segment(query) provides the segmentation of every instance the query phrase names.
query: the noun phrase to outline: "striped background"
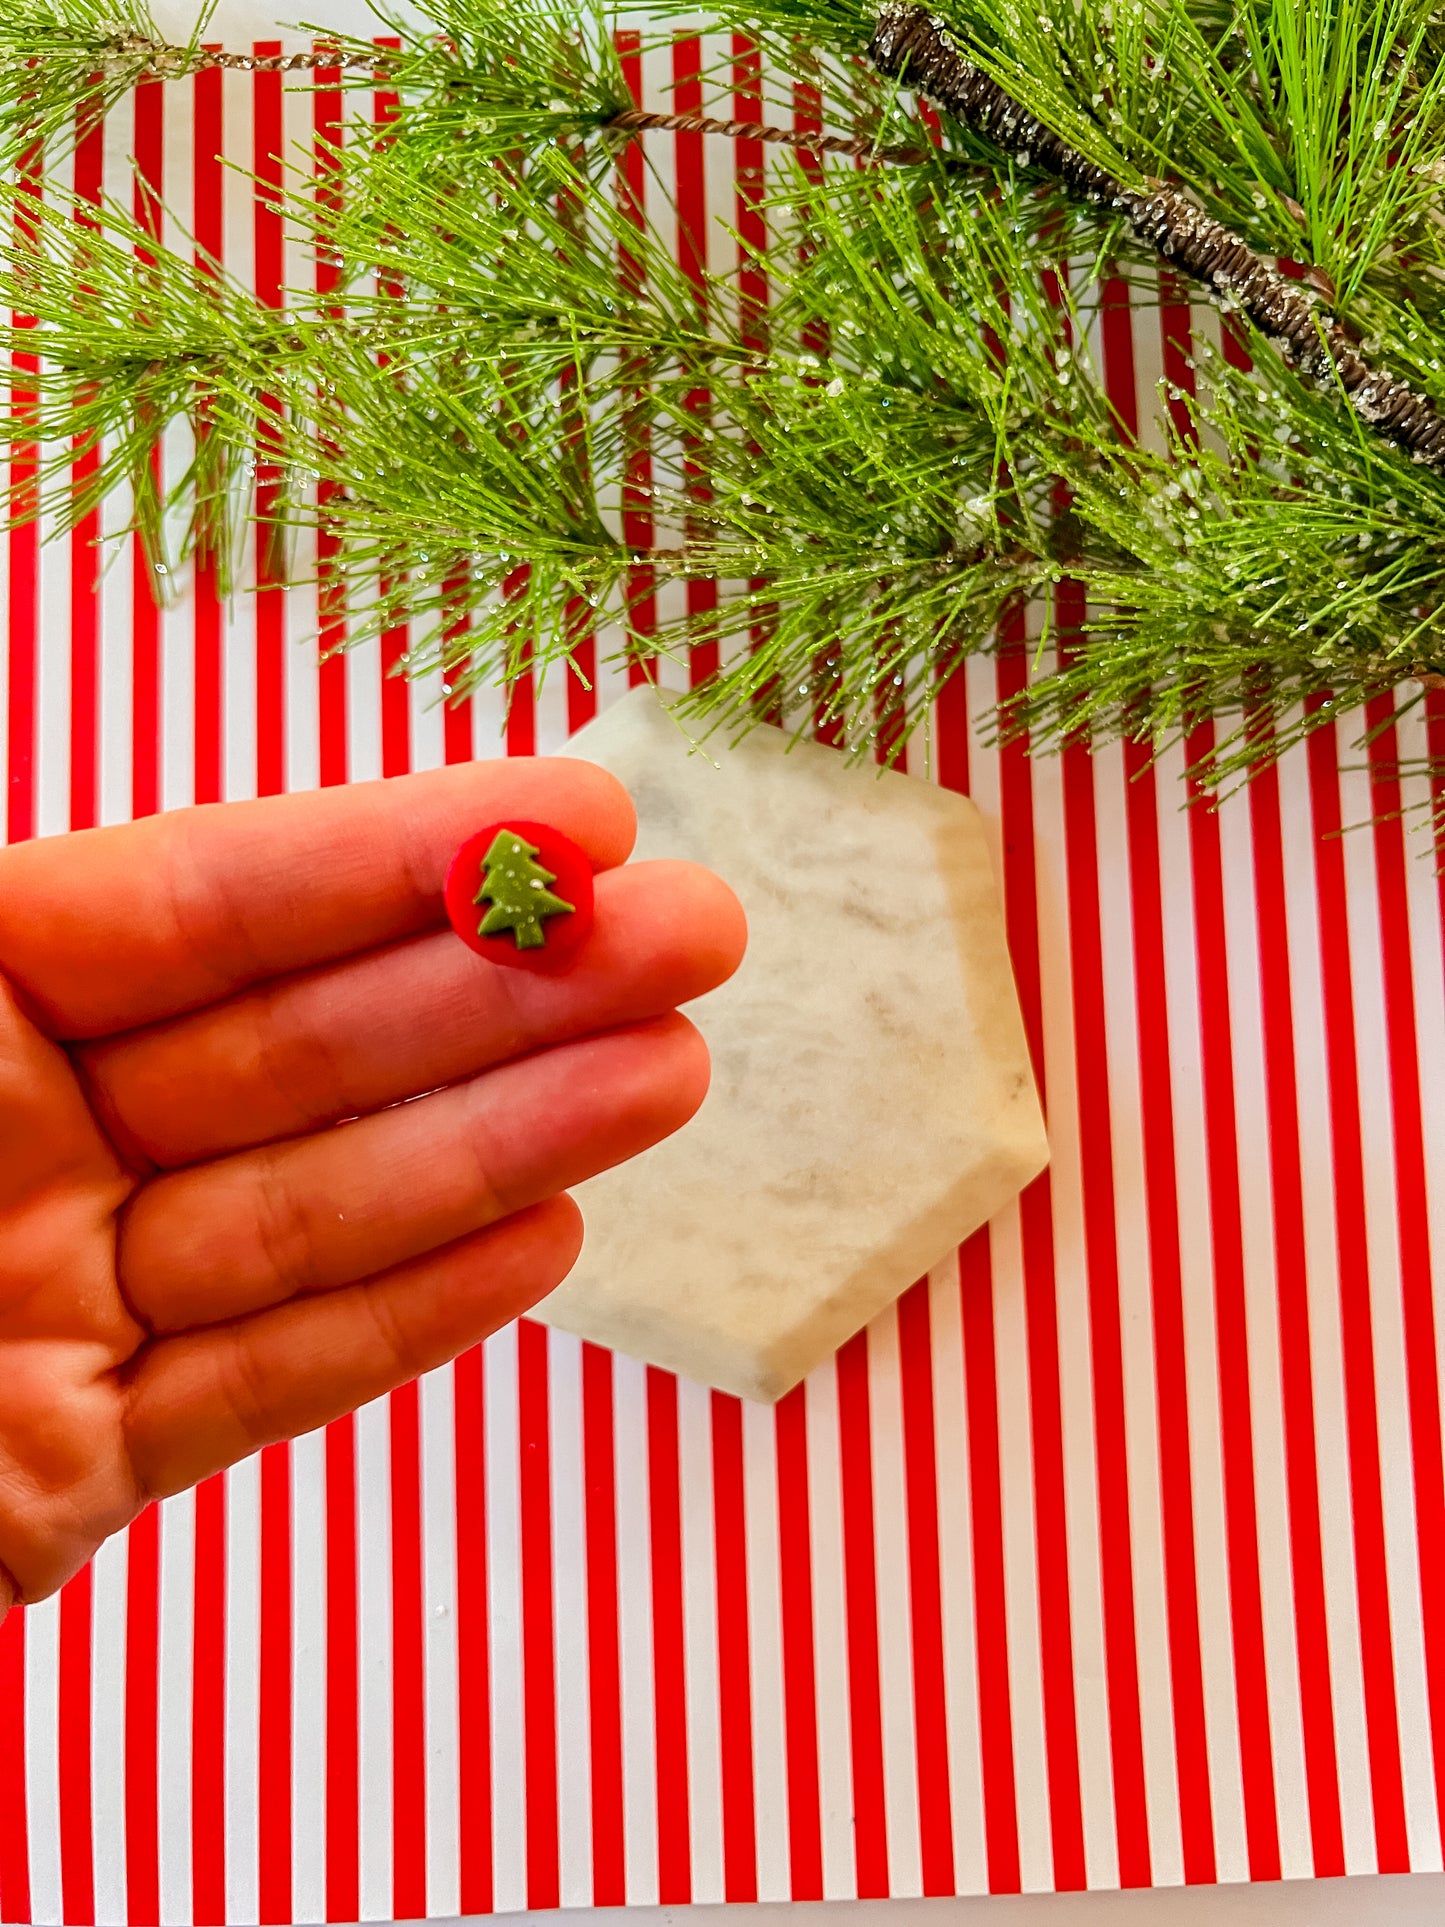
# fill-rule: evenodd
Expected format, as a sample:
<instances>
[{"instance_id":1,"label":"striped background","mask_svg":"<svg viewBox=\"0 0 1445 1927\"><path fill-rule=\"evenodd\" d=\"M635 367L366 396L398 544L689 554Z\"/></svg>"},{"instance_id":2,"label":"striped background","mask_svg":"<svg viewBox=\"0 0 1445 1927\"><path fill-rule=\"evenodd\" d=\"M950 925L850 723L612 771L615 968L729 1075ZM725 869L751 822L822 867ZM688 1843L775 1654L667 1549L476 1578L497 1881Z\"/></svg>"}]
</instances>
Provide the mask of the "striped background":
<instances>
[{"instance_id":1,"label":"striped background","mask_svg":"<svg viewBox=\"0 0 1445 1927\"><path fill-rule=\"evenodd\" d=\"M1187 757L1152 771L1119 747L1038 763L981 748L968 717L1024 674L1020 641L949 689L912 768L973 793L991 826L1018 978L1055 1146L1052 1173L775 1410L746 1406L530 1324L329 1431L268 1452L143 1518L55 1600L11 1616L0 1635L0 1921L215 1922L411 1917L588 1903L937 1894L1439 1868L1445 1739L1445 1498L1431 1249L1445 1250L1445 904L1433 867L1393 818L1341 839L1337 828L1397 804L1389 734L1364 766L1324 735L1217 814L1181 812ZM317 666L315 598L266 586L227 615L204 578L158 616L138 556L115 541L98 576L91 531L44 547L25 529L0 542L9 643L0 656L6 834L14 840L186 804L555 746L619 687L564 682L443 712L432 689L386 676L406 636ZM149 181L184 228L270 297L307 273L267 198L276 154L341 116L340 94L215 73L139 93L77 157L76 184L149 210ZM1111 385L1145 420L1161 369L1185 379L1191 328L1215 325L1177 302L1133 313L1118 299L1100 331ZM764 159L750 144L651 137L695 233L711 209L747 227ZM648 104L697 103L705 52L690 40L632 67ZM736 111L753 113L754 69L735 47ZM632 152L632 188L674 219Z\"/></svg>"}]
</instances>

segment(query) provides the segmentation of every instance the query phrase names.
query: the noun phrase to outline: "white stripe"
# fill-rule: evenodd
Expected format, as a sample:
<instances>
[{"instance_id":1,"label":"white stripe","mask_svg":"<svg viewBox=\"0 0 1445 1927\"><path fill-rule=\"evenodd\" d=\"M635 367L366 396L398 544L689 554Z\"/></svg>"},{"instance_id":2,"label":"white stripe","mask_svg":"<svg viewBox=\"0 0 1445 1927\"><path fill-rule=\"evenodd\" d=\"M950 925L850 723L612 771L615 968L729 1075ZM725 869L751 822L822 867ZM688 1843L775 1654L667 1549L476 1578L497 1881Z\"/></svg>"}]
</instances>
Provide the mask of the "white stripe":
<instances>
[{"instance_id":1,"label":"white stripe","mask_svg":"<svg viewBox=\"0 0 1445 1927\"><path fill-rule=\"evenodd\" d=\"M742 1406L743 1472L745 1499L749 1653L759 1902L778 1901L791 1898L785 1699L781 1630L776 1426L769 1409L746 1401Z\"/></svg>"},{"instance_id":2,"label":"white stripe","mask_svg":"<svg viewBox=\"0 0 1445 1927\"><path fill-rule=\"evenodd\" d=\"M390 1402L384 1398L359 1408L355 1426L357 1513L359 1671L358 1698L359 1838L359 1903L361 1920L389 1921L393 1914L393 1707Z\"/></svg>"},{"instance_id":3,"label":"white stripe","mask_svg":"<svg viewBox=\"0 0 1445 1927\"><path fill-rule=\"evenodd\" d=\"M292 1525L292 1905L296 1921L323 1920L326 1914L327 1616L325 1433L317 1430L294 1441L290 1457Z\"/></svg>"},{"instance_id":4,"label":"white stripe","mask_svg":"<svg viewBox=\"0 0 1445 1927\"><path fill-rule=\"evenodd\" d=\"M191 1866L192 1824L192 1716L194 1665L195 1494L189 1490L162 1503L159 1520L159 1649L157 1693L158 1797L158 1864L162 1918L165 1922L186 1923L192 1918ZM97 1839L97 1870L104 1864Z\"/></svg>"},{"instance_id":5,"label":"white stripe","mask_svg":"<svg viewBox=\"0 0 1445 1927\"><path fill-rule=\"evenodd\" d=\"M458 1700L456 1449L454 1378L450 1368L427 1374L420 1386L424 1556L427 1801L427 1905L431 1915L447 1917L460 1913L460 1744Z\"/></svg>"},{"instance_id":6,"label":"white stripe","mask_svg":"<svg viewBox=\"0 0 1445 1927\"><path fill-rule=\"evenodd\" d=\"M929 1284L935 1426L935 1453L939 1498L939 1538L944 1684L947 1721L955 1884L958 1893L986 1893L988 1878L978 1699L978 1660L974 1600L972 1522L968 1469L968 1439L963 1357L962 1304L957 1260L951 1259L935 1269Z\"/></svg>"},{"instance_id":7,"label":"white stripe","mask_svg":"<svg viewBox=\"0 0 1445 1927\"><path fill-rule=\"evenodd\" d=\"M445 710L442 698L440 673L430 669L426 674L413 677L410 687L411 768L417 771L441 767L445 760Z\"/></svg>"},{"instance_id":8,"label":"white stripe","mask_svg":"<svg viewBox=\"0 0 1445 1927\"><path fill-rule=\"evenodd\" d=\"M510 1326L488 1341L484 1349L489 1608L491 1648L491 1722L493 1802L494 1906L499 1913L527 1906L523 1664L521 1614L519 1449L516 1327Z\"/></svg>"},{"instance_id":9,"label":"white stripe","mask_svg":"<svg viewBox=\"0 0 1445 1927\"><path fill-rule=\"evenodd\" d=\"M26 1782L31 1916L37 1927L46 1927L63 1919L59 1831L58 1734L59 1704L59 1595L25 1609Z\"/></svg>"},{"instance_id":10,"label":"white stripe","mask_svg":"<svg viewBox=\"0 0 1445 1927\"><path fill-rule=\"evenodd\" d=\"M1006 1620L1022 1890L1044 1891L1052 1886L1052 1839L1043 1694L1031 1426L1032 1399L1027 1366L1027 1330L1020 1218L1013 1204L992 1220L995 1373L997 1386Z\"/></svg>"},{"instance_id":11,"label":"white stripe","mask_svg":"<svg viewBox=\"0 0 1445 1927\"><path fill-rule=\"evenodd\" d=\"M259 1461L253 1457L232 1468L226 1479L226 1595L225 1792L226 1817L225 1870L227 1918L232 1922L255 1919L259 1902L258 1787L259 1757Z\"/></svg>"},{"instance_id":12,"label":"white stripe","mask_svg":"<svg viewBox=\"0 0 1445 1927\"><path fill-rule=\"evenodd\" d=\"M878 1625L881 1719L890 1895L897 1898L921 1896L923 1890L914 1694L907 1485L904 1462L898 1320L895 1307L877 1317L868 1331L872 1492L874 1523L874 1562Z\"/></svg>"},{"instance_id":13,"label":"white stripe","mask_svg":"<svg viewBox=\"0 0 1445 1927\"><path fill-rule=\"evenodd\" d=\"M348 767L349 780L354 783L379 778L382 772L381 689L381 653L378 639L374 636L350 647L342 659L346 672Z\"/></svg>"},{"instance_id":14,"label":"white stripe","mask_svg":"<svg viewBox=\"0 0 1445 1927\"><path fill-rule=\"evenodd\" d=\"M125 1805L125 1692L128 1538L122 1532L101 1545L93 1561L92 1696L91 1712L93 1865L97 1922L120 1927L127 1917ZM169 1689L165 1674L160 1685L163 1696Z\"/></svg>"},{"instance_id":15,"label":"white stripe","mask_svg":"<svg viewBox=\"0 0 1445 1927\"><path fill-rule=\"evenodd\" d=\"M160 727L158 797L161 810L185 807L195 801L195 660L192 574L188 568L175 588L176 600L159 612L158 665ZM184 473L193 455L194 439L184 423L172 425L163 439L162 477L174 477ZM170 131L178 116L171 115L166 128L166 193L174 191ZM181 530L172 526L171 536L178 549Z\"/></svg>"}]
</instances>

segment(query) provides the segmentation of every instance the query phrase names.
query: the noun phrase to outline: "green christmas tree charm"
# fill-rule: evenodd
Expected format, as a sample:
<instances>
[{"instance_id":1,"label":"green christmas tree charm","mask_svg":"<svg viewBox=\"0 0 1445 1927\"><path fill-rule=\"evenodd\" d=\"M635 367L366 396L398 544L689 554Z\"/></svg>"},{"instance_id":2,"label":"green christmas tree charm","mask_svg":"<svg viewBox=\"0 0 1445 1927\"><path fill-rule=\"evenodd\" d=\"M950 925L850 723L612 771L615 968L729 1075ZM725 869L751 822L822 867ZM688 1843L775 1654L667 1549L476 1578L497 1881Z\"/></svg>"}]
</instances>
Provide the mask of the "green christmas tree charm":
<instances>
[{"instance_id":1,"label":"green christmas tree charm","mask_svg":"<svg viewBox=\"0 0 1445 1927\"><path fill-rule=\"evenodd\" d=\"M502 830L496 835L483 860L482 883L474 902L490 904L478 927L480 936L496 936L510 930L518 949L538 949L547 943L542 920L575 910L575 906L548 890L556 875L537 862L538 848L513 831Z\"/></svg>"}]
</instances>

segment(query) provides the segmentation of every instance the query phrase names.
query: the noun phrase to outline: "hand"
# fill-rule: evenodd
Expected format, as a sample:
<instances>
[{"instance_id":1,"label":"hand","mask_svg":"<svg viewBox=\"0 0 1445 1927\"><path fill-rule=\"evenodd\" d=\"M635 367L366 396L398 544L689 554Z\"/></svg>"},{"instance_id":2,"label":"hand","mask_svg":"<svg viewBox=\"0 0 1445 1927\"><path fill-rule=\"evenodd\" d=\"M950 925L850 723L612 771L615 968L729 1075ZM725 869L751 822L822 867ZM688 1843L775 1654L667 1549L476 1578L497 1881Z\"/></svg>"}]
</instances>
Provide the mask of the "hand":
<instances>
[{"instance_id":1,"label":"hand","mask_svg":"<svg viewBox=\"0 0 1445 1927\"><path fill-rule=\"evenodd\" d=\"M634 838L631 803L611 776L579 760L476 764L346 789L195 810L0 850L0 1607L49 1595L144 1507L275 1441L314 1428L469 1348L553 1289L576 1261L582 1226L565 1188L642 1150L686 1122L704 1097L709 1069L701 1038L673 1008L730 975L746 938L732 893L706 871L681 863L620 867ZM596 930L575 969L555 979L486 964L443 927L444 871L470 830L509 814L551 822L583 846L598 869Z\"/></svg>"}]
</instances>

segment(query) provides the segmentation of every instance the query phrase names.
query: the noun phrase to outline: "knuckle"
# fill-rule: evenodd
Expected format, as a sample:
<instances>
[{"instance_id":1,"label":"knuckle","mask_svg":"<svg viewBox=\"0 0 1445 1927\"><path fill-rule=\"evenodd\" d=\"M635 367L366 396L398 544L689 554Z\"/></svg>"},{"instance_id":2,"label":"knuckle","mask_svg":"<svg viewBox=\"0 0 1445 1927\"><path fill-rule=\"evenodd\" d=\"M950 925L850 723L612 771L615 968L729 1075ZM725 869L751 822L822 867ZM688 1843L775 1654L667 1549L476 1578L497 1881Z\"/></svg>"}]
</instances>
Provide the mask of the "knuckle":
<instances>
[{"instance_id":1,"label":"knuckle","mask_svg":"<svg viewBox=\"0 0 1445 1927\"><path fill-rule=\"evenodd\" d=\"M324 1013L298 1011L295 991L285 987L263 993L256 1001L253 1072L270 1096L282 1128L302 1131L348 1116L352 1110L342 1056Z\"/></svg>"},{"instance_id":2,"label":"knuckle","mask_svg":"<svg viewBox=\"0 0 1445 1927\"><path fill-rule=\"evenodd\" d=\"M253 1240L269 1298L286 1298L306 1289L313 1283L315 1267L314 1232L310 1214L278 1157L263 1155L253 1181Z\"/></svg>"},{"instance_id":3,"label":"knuckle","mask_svg":"<svg viewBox=\"0 0 1445 1927\"><path fill-rule=\"evenodd\" d=\"M408 1330L397 1305L395 1293L379 1286L364 1290L364 1301L379 1343L394 1367L398 1382L405 1382L418 1376L427 1368L428 1361L423 1357L415 1338Z\"/></svg>"}]
</instances>

